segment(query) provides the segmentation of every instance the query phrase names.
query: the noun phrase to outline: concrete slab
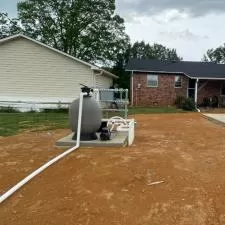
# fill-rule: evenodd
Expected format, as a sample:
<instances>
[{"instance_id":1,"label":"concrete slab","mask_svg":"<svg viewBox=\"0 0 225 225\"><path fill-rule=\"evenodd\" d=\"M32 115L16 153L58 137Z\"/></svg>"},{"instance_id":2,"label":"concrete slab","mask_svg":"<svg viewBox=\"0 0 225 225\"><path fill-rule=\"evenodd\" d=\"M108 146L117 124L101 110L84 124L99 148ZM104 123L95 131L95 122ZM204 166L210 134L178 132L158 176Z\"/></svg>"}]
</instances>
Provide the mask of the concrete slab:
<instances>
[{"instance_id":1,"label":"concrete slab","mask_svg":"<svg viewBox=\"0 0 225 225\"><path fill-rule=\"evenodd\" d=\"M225 114L210 114L206 113L208 114L203 114L204 117L212 121L222 125L225 126Z\"/></svg>"},{"instance_id":2,"label":"concrete slab","mask_svg":"<svg viewBox=\"0 0 225 225\"><path fill-rule=\"evenodd\" d=\"M108 141L101 141L99 137L99 133L97 133L98 139L99 140L87 141L81 141L80 144L81 147L124 147L128 145L128 133L126 132L117 132L112 134L112 139ZM76 145L76 141L71 139L73 138L74 133L71 133L71 134L67 136L62 138L56 142L56 147L61 148L70 148Z\"/></svg>"}]
</instances>

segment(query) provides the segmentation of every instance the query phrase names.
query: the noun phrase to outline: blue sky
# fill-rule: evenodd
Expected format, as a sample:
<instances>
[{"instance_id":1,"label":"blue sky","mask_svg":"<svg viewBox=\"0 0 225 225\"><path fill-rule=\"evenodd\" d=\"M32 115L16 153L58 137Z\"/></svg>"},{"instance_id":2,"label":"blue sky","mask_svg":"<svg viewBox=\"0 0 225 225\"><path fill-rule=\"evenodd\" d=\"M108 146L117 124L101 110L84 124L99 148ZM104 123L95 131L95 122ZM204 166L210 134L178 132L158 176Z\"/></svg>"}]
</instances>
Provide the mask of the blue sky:
<instances>
[{"instance_id":1,"label":"blue sky","mask_svg":"<svg viewBox=\"0 0 225 225\"><path fill-rule=\"evenodd\" d=\"M16 5L18 1L19 0L0 0L0 11L2 12L6 12L11 16L15 16L16 14L16 7L17 9Z\"/></svg>"},{"instance_id":2,"label":"blue sky","mask_svg":"<svg viewBox=\"0 0 225 225\"><path fill-rule=\"evenodd\" d=\"M181 56L186 60L200 60L205 52L210 48L215 48L221 45L225 42L225 28L223 30L225 18L225 0L156 0L116 0L117 9L117 13L126 19L126 29L131 38L132 42L143 40L151 44L158 43L168 46L166 47L176 48L180 56ZM16 4L19 0L0 0L0 11L8 12L10 16L16 16Z\"/></svg>"}]
</instances>

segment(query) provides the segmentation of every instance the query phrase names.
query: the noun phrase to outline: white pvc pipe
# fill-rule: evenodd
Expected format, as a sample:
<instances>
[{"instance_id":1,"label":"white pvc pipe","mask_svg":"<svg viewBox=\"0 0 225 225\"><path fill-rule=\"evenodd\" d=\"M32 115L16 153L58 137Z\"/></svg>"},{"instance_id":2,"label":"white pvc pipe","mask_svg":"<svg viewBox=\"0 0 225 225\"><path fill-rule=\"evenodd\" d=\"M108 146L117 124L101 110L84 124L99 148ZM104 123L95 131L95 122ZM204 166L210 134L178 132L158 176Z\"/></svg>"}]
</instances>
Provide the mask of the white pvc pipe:
<instances>
[{"instance_id":1,"label":"white pvc pipe","mask_svg":"<svg viewBox=\"0 0 225 225\"><path fill-rule=\"evenodd\" d=\"M69 149L63 153L54 158L36 170L29 175L18 183L4 194L0 196L0 203L1 203L13 194L19 189L27 183L33 178L39 174L47 168L64 157L72 152L78 148L79 148L80 144L81 123L82 117L83 100L83 96L87 94L85 93L81 93L80 96L79 107L78 122L77 133L77 137L76 146L73 147Z\"/></svg>"}]
</instances>

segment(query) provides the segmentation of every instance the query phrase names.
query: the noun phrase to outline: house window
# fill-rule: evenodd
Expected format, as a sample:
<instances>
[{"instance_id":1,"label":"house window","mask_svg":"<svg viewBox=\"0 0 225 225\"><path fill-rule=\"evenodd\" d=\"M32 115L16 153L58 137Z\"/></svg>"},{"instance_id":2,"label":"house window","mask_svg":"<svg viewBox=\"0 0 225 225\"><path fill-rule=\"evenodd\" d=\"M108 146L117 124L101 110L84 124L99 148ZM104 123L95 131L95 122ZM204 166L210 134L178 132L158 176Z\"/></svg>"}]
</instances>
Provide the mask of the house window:
<instances>
[{"instance_id":1,"label":"house window","mask_svg":"<svg viewBox=\"0 0 225 225\"><path fill-rule=\"evenodd\" d=\"M225 85L224 83L221 87L221 96L225 96Z\"/></svg>"},{"instance_id":2,"label":"house window","mask_svg":"<svg viewBox=\"0 0 225 225\"><path fill-rule=\"evenodd\" d=\"M158 87L158 75L147 75L147 86L150 87Z\"/></svg>"},{"instance_id":3,"label":"house window","mask_svg":"<svg viewBox=\"0 0 225 225\"><path fill-rule=\"evenodd\" d=\"M175 77L175 88L181 88L182 86L182 77L178 75L176 76Z\"/></svg>"}]
</instances>

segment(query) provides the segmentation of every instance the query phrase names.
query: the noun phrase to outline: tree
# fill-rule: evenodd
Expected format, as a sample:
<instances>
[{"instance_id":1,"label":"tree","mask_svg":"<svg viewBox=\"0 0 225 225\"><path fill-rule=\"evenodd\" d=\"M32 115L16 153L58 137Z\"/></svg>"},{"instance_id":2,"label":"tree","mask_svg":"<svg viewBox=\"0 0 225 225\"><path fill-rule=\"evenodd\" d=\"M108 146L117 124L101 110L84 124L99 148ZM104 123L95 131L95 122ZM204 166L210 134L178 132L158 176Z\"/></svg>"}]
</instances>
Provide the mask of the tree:
<instances>
[{"instance_id":1,"label":"tree","mask_svg":"<svg viewBox=\"0 0 225 225\"><path fill-rule=\"evenodd\" d=\"M178 55L175 49L171 49L159 44L155 44L151 45L143 41L141 42L136 42L132 45L128 45L127 49L126 50L123 54L118 55L117 60L115 64L111 70L111 72L119 76L119 78L116 82L118 83L120 87L129 89L130 85L130 74L124 70L127 63L130 58L144 58L148 59L167 60L182 60L182 58L178 56Z\"/></svg>"},{"instance_id":2,"label":"tree","mask_svg":"<svg viewBox=\"0 0 225 225\"><path fill-rule=\"evenodd\" d=\"M7 13L0 12L0 39L5 37L19 33L22 31L20 26L19 24L19 20L15 18L9 19L11 18L9 18Z\"/></svg>"},{"instance_id":3,"label":"tree","mask_svg":"<svg viewBox=\"0 0 225 225\"><path fill-rule=\"evenodd\" d=\"M202 60L208 62L210 61L218 63L223 63L224 65L225 61L225 44L222 46L217 47L219 48L213 49L209 49L205 55L204 55Z\"/></svg>"},{"instance_id":4,"label":"tree","mask_svg":"<svg viewBox=\"0 0 225 225\"><path fill-rule=\"evenodd\" d=\"M111 72L119 77L117 81L116 79L115 81L119 86L120 88L129 89L130 87L130 73L125 71L125 67L129 59L130 48L128 47L126 51L123 54L119 54L117 57L117 59L113 67L109 69Z\"/></svg>"},{"instance_id":5,"label":"tree","mask_svg":"<svg viewBox=\"0 0 225 225\"><path fill-rule=\"evenodd\" d=\"M133 58L145 58L149 59L166 60L181 60L181 59L177 54L176 50L168 48L160 44L156 44L151 45L143 41L141 42L135 42L131 48L130 51L130 57Z\"/></svg>"},{"instance_id":6,"label":"tree","mask_svg":"<svg viewBox=\"0 0 225 225\"><path fill-rule=\"evenodd\" d=\"M18 3L18 14L22 24L27 35L76 57L89 62L98 62L105 63L115 61L118 53L122 53L129 42L129 38L125 32L124 20L119 16L114 14L115 10L115 0L36 0L26 0Z\"/></svg>"}]
</instances>

